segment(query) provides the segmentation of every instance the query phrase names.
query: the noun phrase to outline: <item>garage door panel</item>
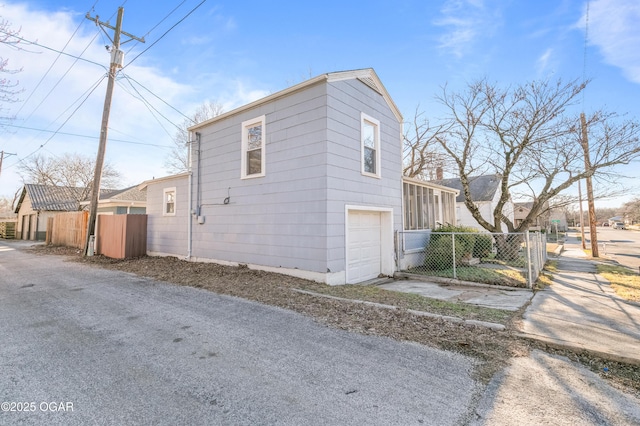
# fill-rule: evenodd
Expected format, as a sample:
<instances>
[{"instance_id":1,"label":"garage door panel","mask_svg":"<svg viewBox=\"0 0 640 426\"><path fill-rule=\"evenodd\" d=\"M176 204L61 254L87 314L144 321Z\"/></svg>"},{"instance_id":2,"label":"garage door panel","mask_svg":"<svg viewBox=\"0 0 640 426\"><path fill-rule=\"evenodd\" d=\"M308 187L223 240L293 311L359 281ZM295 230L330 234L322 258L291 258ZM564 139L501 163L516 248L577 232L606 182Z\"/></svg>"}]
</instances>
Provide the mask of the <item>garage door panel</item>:
<instances>
[{"instance_id":1,"label":"garage door panel","mask_svg":"<svg viewBox=\"0 0 640 426\"><path fill-rule=\"evenodd\" d=\"M354 283L368 280L377 277L381 271L381 216L379 212L350 212L348 221L349 231L348 254L349 264L347 265L348 269L348 282Z\"/></svg>"}]
</instances>

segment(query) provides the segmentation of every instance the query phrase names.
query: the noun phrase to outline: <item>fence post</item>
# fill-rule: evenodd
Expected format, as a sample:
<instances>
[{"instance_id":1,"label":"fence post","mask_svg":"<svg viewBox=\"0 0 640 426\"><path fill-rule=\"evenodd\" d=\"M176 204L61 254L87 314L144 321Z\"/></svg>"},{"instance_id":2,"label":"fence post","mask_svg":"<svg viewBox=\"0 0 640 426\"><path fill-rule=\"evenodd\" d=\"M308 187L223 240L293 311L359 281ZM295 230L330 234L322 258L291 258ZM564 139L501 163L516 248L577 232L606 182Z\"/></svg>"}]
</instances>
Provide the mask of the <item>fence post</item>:
<instances>
[{"instance_id":1,"label":"fence post","mask_svg":"<svg viewBox=\"0 0 640 426\"><path fill-rule=\"evenodd\" d=\"M452 232L451 234L452 240L452 248L453 260L452 258L453 264L453 278L456 279L457 279L456 263L456 258L455 239L455 233Z\"/></svg>"},{"instance_id":2,"label":"fence post","mask_svg":"<svg viewBox=\"0 0 640 426\"><path fill-rule=\"evenodd\" d=\"M528 287L531 288L533 287L532 260L531 251L530 234L528 230L525 233L525 238L527 253L528 275Z\"/></svg>"}]
</instances>

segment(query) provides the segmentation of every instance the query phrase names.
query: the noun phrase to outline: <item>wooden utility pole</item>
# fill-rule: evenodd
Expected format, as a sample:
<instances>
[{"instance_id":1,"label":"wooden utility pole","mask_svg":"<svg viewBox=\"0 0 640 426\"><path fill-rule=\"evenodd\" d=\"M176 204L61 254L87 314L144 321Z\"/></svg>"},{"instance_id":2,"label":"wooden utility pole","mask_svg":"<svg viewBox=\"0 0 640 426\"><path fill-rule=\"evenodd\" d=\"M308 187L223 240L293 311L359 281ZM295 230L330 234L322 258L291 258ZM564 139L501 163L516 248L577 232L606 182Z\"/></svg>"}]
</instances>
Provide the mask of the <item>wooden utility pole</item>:
<instances>
[{"instance_id":1,"label":"wooden utility pole","mask_svg":"<svg viewBox=\"0 0 640 426\"><path fill-rule=\"evenodd\" d=\"M592 254L593 257L599 257L597 237L596 220L591 171L591 167L586 123L585 114L581 113L580 117L582 134L581 143L584 153L585 171L587 172L586 181L588 205L589 220L590 238Z\"/></svg>"},{"instance_id":2,"label":"wooden utility pole","mask_svg":"<svg viewBox=\"0 0 640 426\"><path fill-rule=\"evenodd\" d=\"M586 249L586 242L584 228L584 223L583 218L584 220L582 197L581 182L582 181L578 180L579 205L580 222L581 238L582 250Z\"/></svg>"},{"instance_id":3,"label":"wooden utility pole","mask_svg":"<svg viewBox=\"0 0 640 426\"><path fill-rule=\"evenodd\" d=\"M123 67L124 57L124 52L120 50L120 42L121 34L123 34L133 39L144 43L144 39L136 37L132 35L122 31L122 24L124 8L119 6L117 17L116 26L114 27L107 22L100 22L98 15L94 18L87 13L86 18L95 22L106 34L105 27L114 30L114 36L112 41L111 54L111 58L106 95L104 104L99 144L94 173L94 177L92 186L89 218L84 250L85 256L93 253L90 243L95 233L95 228L100 187L100 183L103 167L106 148L109 118L113 91L115 79L118 69Z\"/></svg>"},{"instance_id":4,"label":"wooden utility pole","mask_svg":"<svg viewBox=\"0 0 640 426\"><path fill-rule=\"evenodd\" d=\"M14 153L7 153L4 151L0 151L0 175L2 171L2 166L4 157L8 157L14 155L18 155Z\"/></svg>"}]
</instances>

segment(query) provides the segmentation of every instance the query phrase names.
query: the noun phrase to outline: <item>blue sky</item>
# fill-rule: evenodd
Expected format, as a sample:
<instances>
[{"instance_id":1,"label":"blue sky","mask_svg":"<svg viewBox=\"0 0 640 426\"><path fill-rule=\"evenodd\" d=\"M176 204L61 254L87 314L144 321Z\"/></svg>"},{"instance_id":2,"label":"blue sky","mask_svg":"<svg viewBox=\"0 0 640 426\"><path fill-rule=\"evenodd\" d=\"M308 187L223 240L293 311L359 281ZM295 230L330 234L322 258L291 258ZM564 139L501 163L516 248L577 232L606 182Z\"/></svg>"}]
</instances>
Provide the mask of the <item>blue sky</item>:
<instances>
[{"instance_id":1,"label":"blue sky","mask_svg":"<svg viewBox=\"0 0 640 426\"><path fill-rule=\"evenodd\" d=\"M418 104L432 118L441 113L433 98L445 84L452 90L461 90L466 83L483 76L502 85L515 84L537 79L582 79L585 54L585 1L571 0L420 0L295 2L287 1L204 1L198 0L154 1L131 0L39 1L5 1L0 8L0 16L21 32L19 36L42 46L22 44L23 51L0 44L0 57L9 60L8 68L23 68L21 73L11 76L24 90L17 103L2 105L4 112L16 116L9 127L0 130L0 150L18 155L5 158L0 179L0 196L11 196L21 184L15 164L35 151L48 156L72 152L95 156L106 84L103 78L110 58L104 46L111 43L86 16L87 11L115 25L115 14L119 5L124 5L124 31L146 38L146 43L124 43L126 78L119 78L114 94L106 159L124 174L123 186L168 174L163 164L176 127L184 119L176 110L188 116L204 101L221 102L226 111L325 72L373 67L407 120L411 119ZM586 50L586 77L594 79L584 95L584 110L589 111L604 107L640 120L640 3L636 0L590 0L589 5L589 35ZM633 190L639 174L637 164L618 170L632 178L619 183ZM629 191L627 197L597 203L615 206L640 193ZM47 48L88 59L76 62Z\"/></svg>"}]
</instances>

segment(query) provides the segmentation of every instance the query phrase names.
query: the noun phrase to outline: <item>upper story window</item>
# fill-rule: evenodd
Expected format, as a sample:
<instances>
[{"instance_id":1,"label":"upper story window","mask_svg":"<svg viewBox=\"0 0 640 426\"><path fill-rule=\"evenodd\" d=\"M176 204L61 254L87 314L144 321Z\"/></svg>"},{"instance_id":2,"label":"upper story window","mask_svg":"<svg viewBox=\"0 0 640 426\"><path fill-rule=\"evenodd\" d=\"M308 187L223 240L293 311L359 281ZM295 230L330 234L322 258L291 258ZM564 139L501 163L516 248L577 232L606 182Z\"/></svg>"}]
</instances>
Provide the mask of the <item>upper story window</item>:
<instances>
[{"instance_id":1,"label":"upper story window","mask_svg":"<svg viewBox=\"0 0 640 426\"><path fill-rule=\"evenodd\" d=\"M260 177L265 175L265 142L266 138L265 129L265 115L251 120L246 121L242 123L242 153L241 178L247 178Z\"/></svg>"},{"instance_id":2,"label":"upper story window","mask_svg":"<svg viewBox=\"0 0 640 426\"><path fill-rule=\"evenodd\" d=\"M176 187L166 188L163 191L163 216L175 216L176 212Z\"/></svg>"},{"instance_id":3,"label":"upper story window","mask_svg":"<svg viewBox=\"0 0 640 426\"><path fill-rule=\"evenodd\" d=\"M361 112L361 159L362 167L361 171L363 175L376 177L380 178L380 125L379 121Z\"/></svg>"}]
</instances>

